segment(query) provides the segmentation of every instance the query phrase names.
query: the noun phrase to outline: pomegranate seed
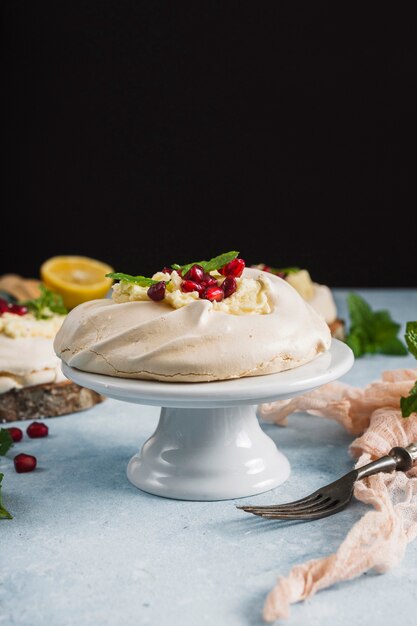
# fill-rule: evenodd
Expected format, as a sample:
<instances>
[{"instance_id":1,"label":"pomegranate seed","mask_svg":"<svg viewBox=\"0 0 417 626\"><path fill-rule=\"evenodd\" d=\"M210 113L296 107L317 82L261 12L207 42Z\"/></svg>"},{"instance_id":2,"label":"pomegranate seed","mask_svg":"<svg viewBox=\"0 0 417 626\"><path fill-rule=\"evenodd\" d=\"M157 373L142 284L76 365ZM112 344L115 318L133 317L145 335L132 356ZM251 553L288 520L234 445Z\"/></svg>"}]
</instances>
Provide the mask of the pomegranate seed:
<instances>
[{"instance_id":1,"label":"pomegranate seed","mask_svg":"<svg viewBox=\"0 0 417 626\"><path fill-rule=\"evenodd\" d=\"M232 276L227 276L223 282L221 286L224 293L225 298L230 296L231 295L236 291L237 287L237 283L236 279Z\"/></svg>"},{"instance_id":2,"label":"pomegranate seed","mask_svg":"<svg viewBox=\"0 0 417 626\"><path fill-rule=\"evenodd\" d=\"M184 280L181 284L181 291L186 293L194 291L196 291L200 294L204 289L205 288L203 284L190 280Z\"/></svg>"},{"instance_id":3,"label":"pomegranate seed","mask_svg":"<svg viewBox=\"0 0 417 626\"><path fill-rule=\"evenodd\" d=\"M23 431L19 428L15 427L9 427L11 428L6 428L6 429L10 434L12 438L13 442L18 442L22 439L23 435Z\"/></svg>"},{"instance_id":4,"label":"pomegranate seed","mask_svg":"<svg viewBox=\"0 0 417 626\"><path fill-rule=\"evenodd\" d=\"M162 267L164 268L160 271L163 273L171 274L173 272L173 268L167 267Z\"/></svg>"},{"instance_id":5,"label":"pomegranate seed","mask_svg":"<svg viewBox=\"0 0 417 626\"><path fill-rule=\"evenodd\" d=\"M216 279L208 273L204 273L202 280L202 282L206 287L209 286L214 286L218 284Z\"/></svg>"},{"instance_id":6,"label":"pomegranate seed","mask_svg":"<svg viewBox=\"0 0 417 626\"><path fill-rule=\"evenodd\" d=\"M27 307L17 304L12 304L14 305L10 305L9 309L10 313L11 313L22 316L23 315L25 315L28 311Z\"/></svg>"},{"instance_id":7,"label":"pomegranate seed","mask_svg":"<svg viewBox=\"0 0 417 626\"><path fill-rule=\"evenodd\" d=\"M212 287L207 287L202 294L202 297L211 301L219 301L223 300L224 296L224 293L221 287L215 286L210 286Z\"/></svg>"},{"instance_id":8,"label":"pomegranate seed","mask_svg":"<svg viewBox=\"0 0 417 626\"><path fill-rule=\"evenodd\" d=\"M33 422L27 427L26 431L28 436L32 438L37 438L46 437L48 434L49 430L47 425L41 422Z\"/></svg>"},{"instance_id":9,"label":"pomegranate seed","mask_svg":"<svg viewBox=\"0 0 417 626\"><path fill-rule=\"evenodd\" d=\"M6 300L2 299L0 299L0 315L6 312L10 312L10 309L9 304Z\"/></svg>"},{"instance_id":10,"label":"pomegranate seed","mask_svg":"<svg viewBox=\"0 0 417 626\"><path fill-rule=\"evenodd\" d=\"M201 282L203 279L204 274L205 274L203 269L200 265L196 264L194 264L188 271L184 276L184 280L190 280L196 282Z\"/></svg>"},{"instance_id":11,"label":"pomegranate seed","mask_svg":"<svg viewBox=\"0 0 417 626\"><path fill-rule=\"evenodd\" d=\"M16 472L21 473L33 471L36 467L37 461L36 457L26 454L22 453L15 456L13 460L14 460L14 464Z\"/></svg>"},{"instance_id":12,"label":"pomegranate seed","mask_svg":"<svg viewBox=\"0 0 417 626\"><path fill-rule=\"evenodd\" d=\"M263 265L265 266L262 268L263 271L271 273L271 267L267 265Z\"/></svg>"},{"instance_id":13,"label":"pomegranate seed","mask_svg":"<svg viewBox=\"0 0 417 626\"><path fill-rule=\"evenodd\" d=\"M219 269L219 271L222 275L229 276L240 277L245 267L245 260L238 258L236 258L225 265L223 268Z\"/></svg>"},{"instance_id":14,"label":"pomegranate seed","mask_svg":"<svg viewBox=\"0 0 417 626\"><path fill-rule=\"evenodd\" d=\"M156 283L152 285L151 285L147 291L147 296L154 301L160 301L164 299L166 290L166 282L164 281L160 281Z\"/></svg>"}]
</instances>

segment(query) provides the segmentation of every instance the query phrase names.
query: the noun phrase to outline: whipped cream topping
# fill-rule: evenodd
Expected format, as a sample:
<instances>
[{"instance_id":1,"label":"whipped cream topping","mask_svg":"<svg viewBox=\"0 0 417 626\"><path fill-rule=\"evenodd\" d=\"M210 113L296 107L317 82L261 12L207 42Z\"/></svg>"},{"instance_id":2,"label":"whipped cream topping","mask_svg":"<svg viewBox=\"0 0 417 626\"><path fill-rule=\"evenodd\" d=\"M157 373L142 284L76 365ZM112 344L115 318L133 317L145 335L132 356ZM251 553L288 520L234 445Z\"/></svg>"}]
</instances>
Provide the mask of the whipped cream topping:
<instances>
[{"instance_id":1,"label":"whipped cream topping","mask_svg":"<svg viewBox=\"0 0 417 626\"><path fill-rule=\"evenodd\" d=\"M54 353L52 339L42 337L20 338L13 339L0 333L0 394L12 389L44 383L59 382L66 380L61 371L61 362Z\"/></svg>"},{"instance_id":2,"label":"whipped cream topping","mask_svg":"<svg viewBox=\"0 0 417 626\"><path fill-rule=\"evenodd\" d=\"M308 301L311 306L322 316L329 325L337 319L337 307L331 291L328 286L315 283L313 283L314 290L312 296Z\"/></svg>"},{"instance_id":3,"label":"whipped cream topping","mask_svg":"<svg viewBox=\"0 0 417 626\"><path fill-rule=\"evenodd\" d=\"M214 310L221 311L235 315L260 314L266 314L272 312L269 300L270 285L260 273L256 279L246 277L236 278L237 288L232 295L219 302L215 301L212 304ZM160 272L153 275L153 280L163 280L168 282L164 301L175 309L180 308L200 299L197 291L181 292L182 277L174 270L171 275ZM149 301L150 299L147 293L148 287L142 287L136 284L124 281L114 284L112 297L115 302L119 303L135 301ZM226 277L213 270L210 274L221 284Z\"/></svg>"},{"instance_id":4,"label":"whipped cream topping","mask_svg":"<svg viewBox=\"0 0 417 626\"><path fill-rule=\"evenodd\" d=\"M333 295L328 286L313 282L308 271L302 268L301 270L288 274L285 280L295 288L300 294L319 314L323 316L326 322L330 324L336 320L337 316L337 310Z\"/></svg>"},{"instance_id":5,"label":"whipped cream topping","mask_svg":"<svg viewBox=\"0 0 417 626\"><path fill-rule=\"evenodd\" d=\"M66 380L61 371L61 361L56 355L53 348L53 340L65 317L66 316L55 316L47 320L37 320L31 313L22 316L6 313L0 317L0 394L10 390L44 383L59 382Z\"/></svg>"},{"instance_id":6,"label":"whipped cream topping","mask_svg":"<svg viewBox=\"0 0 417 626\"><path fill-rule=\"evenodd\" d=\"M87 302L76 307L68 314L54 341L55 353L69 365L81 370L121 377L176 382L200 382L269 374L296 367L311 360L318 354L329 349L331 341L330 331L323 318L284 280L271 274L247 268L242 275L240 296L247 310L233 304L231 296L218 303L192 297L191 301L175 309L166 298L159 302L138 298L136 288L128 293L123 288L116 288L116 300L102 299Z\"/></svg>"},{"instance_id":7,"label":"whipped cream topping","mask_svg":"<svg viewBox=\"0 0 417 626\"><path fill-rule=\"evenodd\" d=\"M55 315L47 319L38 319L30 313L23 315L19 315L5 312L0 317L0 333L12 338L27 337L41 337L53 339L64 320L65 316L61 315Z\"/></svg>"}]
</instances>

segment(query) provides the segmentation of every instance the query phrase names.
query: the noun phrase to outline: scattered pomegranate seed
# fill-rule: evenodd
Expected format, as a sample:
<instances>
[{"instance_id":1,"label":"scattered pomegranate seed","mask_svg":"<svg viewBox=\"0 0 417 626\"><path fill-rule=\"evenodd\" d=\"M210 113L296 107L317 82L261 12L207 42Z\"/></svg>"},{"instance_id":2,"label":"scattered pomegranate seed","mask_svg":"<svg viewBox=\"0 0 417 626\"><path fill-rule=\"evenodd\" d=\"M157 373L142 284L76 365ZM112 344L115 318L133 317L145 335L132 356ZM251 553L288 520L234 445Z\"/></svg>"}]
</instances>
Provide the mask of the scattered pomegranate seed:
<instances>
[{"instance_id":1,"label":"scattered pomegranate seed","mask_svg":"<svg viewBox=\"0 0 417 626\"><path fill-rule=\"evenodd\" d=\"M28 311L27 307L17 304L11 304L9 309L11 313L22 316L23 315L25 315Z\"/></svg>"},{"instance_id":2,"label":"scattered pomegranate seed","mask_svg":"<svg viewBox=\"0 0 417 626\"><path fill-rule=\"evenodd\" d=\"M19 315L25 315L28 311L27 307L26 307L22 305L9 303L8 301L2 298L1 297L0 302L0 315L7 312Z\"/></svg>"},{"instance_id":3,"label":"scattered pomegranate seed","mask_svg":"<svg viewBox=\"0 0 417 626\"><path fill-rule=\"evenodd\" d=\"M164 299L166 290L166 282L164 281L160 281L156 283L152 285L151 285L147 291L147 296L148 294L149 298L155 301L160 301Z\"/></svg>"},{"instance_id":4,"label":"scattered pomegranate seed","mask_svg":"<svg viewBox=\"0 0 417 626\"><path fill-rule=\"evenodd\" d=\"M41 422L33 422L28 426L26 431L28 436L32 438L37 438L46 437L48 434L49 430L47 425Z\"/></svg>"},{"instance_id":5,"label":"scattered pomegranate seed","mask_svg":"<svg viewBox=\"0 0 417 626\"><path fill-rule=\"evenodd\" d=\"M212 287L207 287L202 294L202 297L211 301L219 301L223 300L224 296L224 293L221 287L215 286L210 286Z\"/></svg>"},{"instance_id":6,"label":"scattered pomegranate seed","mask_svg":"<svg viewBox=\"0 0 417 626\"><path fill-rule=\"evenodd\" d=\"M219 269L219 271L222 275L229 276L240 277L245 267L245 260L238 258L236 258L225 265L223 268Z\"/></svg>"},{"instance_id":7,"label":"scattered pomegranate seed","mask_svg":"<svg viewBox=\"0 0 417 626\"><path fill-rule=\"evenodd\" d=\"M33 471L36 467L37 461L36 457L26 454L22 453L15 456L13 460L14 460L14 464L16 472L21 473Z\"/></svg>"},{"instance_id":8,"label":"scattered pomegranate seed","mask_svg":"<svg viewBox=\"0 0 417 626\"><path fill-rule=\"evenodd\" d=\"M203 269L200 265L196 264L194 264L188 271L184 276L184 280L189 280L197 282L201 282L205 273Z\"/></svg>"},{"instance_id":9,"label":"scattered pomegranate seed","mask_svg":"<svg viewBox=\"0 0 417 626\"><path fill-rule=\"evenodd\" d=\"M262 268L263 271L271 273L271 267L267 265L263 265L265 266Z\"/></svg>"},{"instance_id":10,"label":"scattered pomegranate seed","mask_svg":"<svg viewBox=\"0 0 417 626\"><path fill-rule=\"evenodd\" d=\"M7 301L1 298L0 301L0 315L6 312L8 312L10 311L9 304Z\"/></svg>"},{"instance_id":11,"label":"scattered pomegranate seed","mask_svg":"<svg viewBox=\"0 0 417 626\"><path fill-rule=\"evenodd\" d=\"M230 296L236 291L237 287L237 283L236 279L232 276L227 276L223 282L221 286L224 293L225 298Z\"/></svg>"},{"instance_id":12,"label":"scattered pomegranate seed","mask_svg":"<svg viewBox=\"0 0 417 626\"><path fill-rule=\"evenodd\" d=\"M197 291L199 294L203 292L205 288L205 286L201 283L196 282L192 280L184 280L181 284L181 291L186 293L194 291Z\"/></svg>"},{"instance_id":13,"label":"scattered pomegranate seed","mask_svg":"<svg viewBox=\"0 0 417 626\"><path fill-rule=\"evenodd\" d=\"M10 434L12 438L13 442L18 442L22 439L23 435L23 431L19 428L15 427L9 427L11 428L6 428L6 429Z\"/></svg>"},{"instance_id":14,"label":"scattered pomegranate seed","mask_svg":"<svg viewBox=\"0 0 417 626\"><path fill-rule=\"evenodd\" d=\"M160 271L163 273L171 274L173 272L173 268L167 267L162 267L164 268Z\"/></svg>"}]
</instances>

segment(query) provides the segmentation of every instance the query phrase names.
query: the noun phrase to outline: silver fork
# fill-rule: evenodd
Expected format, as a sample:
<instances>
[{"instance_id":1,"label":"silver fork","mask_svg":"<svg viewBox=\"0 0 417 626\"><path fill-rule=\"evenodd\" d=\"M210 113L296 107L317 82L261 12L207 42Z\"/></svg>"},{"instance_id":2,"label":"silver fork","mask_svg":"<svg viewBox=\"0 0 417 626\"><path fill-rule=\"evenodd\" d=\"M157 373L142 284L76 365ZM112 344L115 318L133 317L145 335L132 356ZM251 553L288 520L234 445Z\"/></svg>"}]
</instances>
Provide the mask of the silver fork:
<instances>
[{"instance_id":1,"label":"silver fork","mask_svg":"<svg viewBox=\"0 0 417 626\"><path fill-rule=\"evenodd\" d=\"M368 476L381 472L389 473L395 470L408 471L417 459L417 443L412 443L406 447L393 447L388 454L366 465L351 471L335 481L317 490L313 493L297 501L269 506L238 506L237 508L268 519L291 520L310 520L319 519L337 513L346 507L351 502L355 482Z\"/></svg>"}]
</instances>

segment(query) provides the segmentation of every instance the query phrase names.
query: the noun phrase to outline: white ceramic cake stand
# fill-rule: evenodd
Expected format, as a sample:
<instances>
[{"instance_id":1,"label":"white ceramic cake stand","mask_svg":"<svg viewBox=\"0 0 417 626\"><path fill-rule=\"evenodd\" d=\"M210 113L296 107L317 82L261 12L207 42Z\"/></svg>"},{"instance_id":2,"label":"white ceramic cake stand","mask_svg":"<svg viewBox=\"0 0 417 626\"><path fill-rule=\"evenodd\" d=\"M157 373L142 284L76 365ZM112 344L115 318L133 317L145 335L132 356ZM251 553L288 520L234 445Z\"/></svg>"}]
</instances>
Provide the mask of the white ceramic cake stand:
<instances>
[{"instance_id":1,"label":"white ceramic cake stand","mask_svg":"<svg viewBox=\"0 0 417 626\"><path fill-rule=\"evenodd\" d=\"M290 474L289 462L273 441L261 428L256 413L256 406L262 403L289 398L339 378L351 368L354 360L352 350L339 340L333 340L330 351L297 368L276 374L205 383L169 383L128 379L84 372L62 363L62 368L66 377L105 396L133 403L162 407L159 422L155 432L144 444L141 451L134 455L127 466L127 476L134 485L144 491L164 497L188 500L223 500L255 495L269 490L284 482Z\"/></svg>"}]
</instances>

